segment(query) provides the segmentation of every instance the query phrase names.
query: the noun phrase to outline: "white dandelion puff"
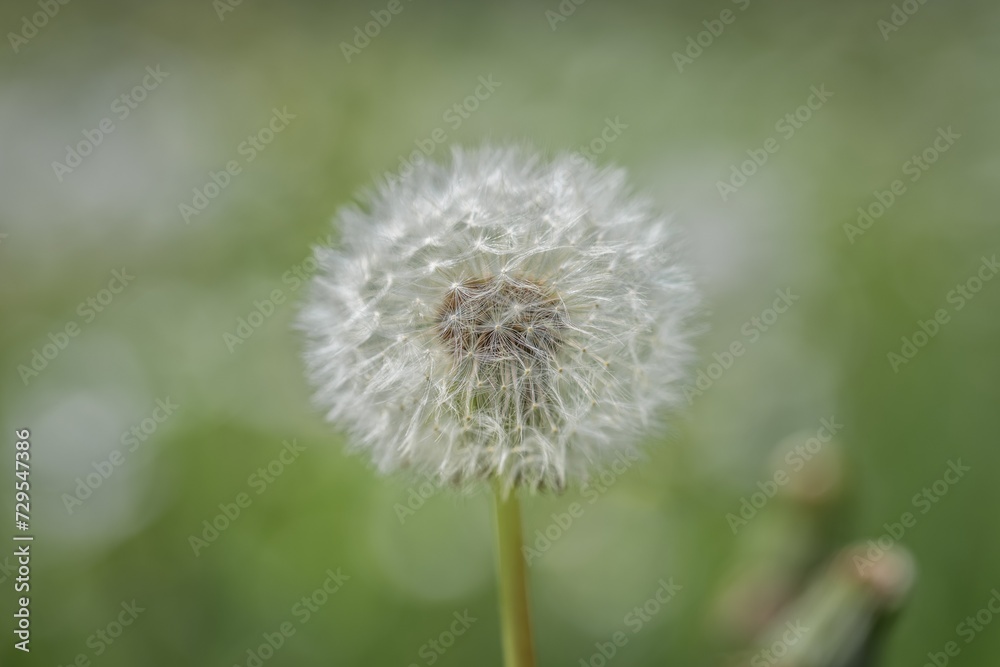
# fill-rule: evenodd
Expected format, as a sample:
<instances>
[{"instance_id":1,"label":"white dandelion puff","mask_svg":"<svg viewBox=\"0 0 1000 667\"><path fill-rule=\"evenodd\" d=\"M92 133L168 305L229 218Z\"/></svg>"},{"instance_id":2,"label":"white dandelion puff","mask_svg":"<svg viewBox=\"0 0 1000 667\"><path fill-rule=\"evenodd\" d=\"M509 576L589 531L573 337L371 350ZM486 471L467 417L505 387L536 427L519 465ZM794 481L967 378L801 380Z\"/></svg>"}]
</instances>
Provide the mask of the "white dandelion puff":
<instances>
[{"instance_id":1,"label":"white dandelion puff","mask_svg":"<svg viewBox=\"0 0 1000 667\"><path fill-rule=\"evenodd\" d=\"M567 483L586 479L587 471L634 449L643 434L680 401L689 352L690 321L697 299L690 277L678 261L673 231L648 200L631 194L621 169L600 169L577 155L561 155L548 163L526 148L455 149L448 164L423 164L397 182L384 184L368 195L364 208L348 207L336 216L343 247L316 249L319 269L298 321L307 336L306 363L317 401L331 421L347 430L352 447L367 453L381 472L410 469L450 484L495 478L503 488L562 489Z\"/></svg>"}]
</instances>

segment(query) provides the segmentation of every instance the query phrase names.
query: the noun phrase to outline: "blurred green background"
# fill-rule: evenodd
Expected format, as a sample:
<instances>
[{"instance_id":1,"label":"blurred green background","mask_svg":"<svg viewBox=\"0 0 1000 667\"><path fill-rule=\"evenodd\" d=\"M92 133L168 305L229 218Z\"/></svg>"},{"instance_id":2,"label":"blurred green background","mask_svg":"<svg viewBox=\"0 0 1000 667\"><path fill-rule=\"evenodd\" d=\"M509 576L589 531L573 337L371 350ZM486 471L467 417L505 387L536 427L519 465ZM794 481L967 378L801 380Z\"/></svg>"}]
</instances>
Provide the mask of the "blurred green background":
<instances>
[{"instance_id":1,"label":"blurred green background","mask_svg":"<svg viewBox=\"0 0 1000 667\"><path fill-rule=\"evenodd\" d=\"M423 494L419 480L378 478L360 459L343 455L341 440L311 407L292 326L312 244L327 239L333 212L436 135L449 143L526 140L547 151L587 149L599 162L621 164L685 229L691 264L707 297L697 370L715 374L665 438L649 443L649 458L606 488L524 500L529 544L576 500L585 510L530 567L540 664L579 665L670 577L684 587L612 659L614 665L718 664L721 649L711 612L744 548L726 518L767 479L772 447L792 432L816 433L823 418L836 418L849 482L835 518L818 526L822 549L877 537L906 510L918 516L902 540L918 561L918 582L882 653L887 666L919 665L951 640L962 646L952 665L994 665L1000 655L1000 620L964 642L956 626L984 607L1000 581L1000 409L1000 281L987 281L958 308L954 295L999 249L1000 6L984 1L910 3L911 16L887 2L629 2L454 3L404 0L368 44L345 57L345 47L391 3L68 2L34 32L27 26L40 4L15 0L0 8L7 48L0 60L2 159L0 178L0 418L3 443L1 508L12 513L14 429L32 430L33 633L30 657L13 649L13 574L0 569L0 663L68 666L82 654L95 665L242 665L286 621L295 629L265 665L500 665L490 507L487 495ZM957 459L972 469L924 514L913 500ZM906 364L889 361L940 308L948 319ZM193 545L217 515L243 492L250 503L210 543ZM719 188L771 139L767 161L724 199ZM910 163L949 128L960 136L924 170ZM307 615L300 605L338 571L350 579ZM99 638L132 600L144 610L110 643ZM456 617L477 619L445 651L432 648ZM858 209L891 196L894 202L858 236ZM88 134L100 143L68 171L57 166ZM736 341L745 351L720 372L709 365ZM776 290L790 290L795 304L769 321ZM231 160L239 169L218 192L206 186ZM215 196L187 222L180 205L195 206L198 190ZM272 137L265 131L275 110L294 116ZM116 270L134 276L118 294L107 290ZM813 86L832 95L805 112ZM278 464L286 440L302 450ZM156 401L178 405L167 417ZM488 94L479 77L500 83Z\"/></svg>"}]
</instances>

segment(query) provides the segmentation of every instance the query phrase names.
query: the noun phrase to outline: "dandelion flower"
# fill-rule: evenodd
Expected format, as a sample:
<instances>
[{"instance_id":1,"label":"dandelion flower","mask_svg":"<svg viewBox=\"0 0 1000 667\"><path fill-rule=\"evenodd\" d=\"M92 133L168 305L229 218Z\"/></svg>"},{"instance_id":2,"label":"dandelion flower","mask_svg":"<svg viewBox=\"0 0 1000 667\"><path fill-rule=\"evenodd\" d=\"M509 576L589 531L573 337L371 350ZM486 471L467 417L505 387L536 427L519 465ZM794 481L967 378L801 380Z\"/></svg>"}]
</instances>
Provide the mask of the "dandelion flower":
<instances>
[{"instance_id":1,"label":"dandelion flower","mask_svg":"<svg viewBox=\"0 0 1000 667\"><path fill-rule=\"evenodd\" d=\"M514 487L557 490L586 477L589 470L633 450L644 433L682 397L690 318L696 301L691 279L679 263L669 220L629 190L622 170L599 168L580 156L567 154L547 162L529 149L484 147L476 150L455 149L448 164L422 163L395 182L383 183L365 197L364 205L347 207L336 216L342 247L316 249L319 270L298 322L307 336L306 360L316 399L330 420L347 430L352 448L365 452L381 472L409 469L452 485L492 478L507 492Z\"/></svg>"}]
</instances>

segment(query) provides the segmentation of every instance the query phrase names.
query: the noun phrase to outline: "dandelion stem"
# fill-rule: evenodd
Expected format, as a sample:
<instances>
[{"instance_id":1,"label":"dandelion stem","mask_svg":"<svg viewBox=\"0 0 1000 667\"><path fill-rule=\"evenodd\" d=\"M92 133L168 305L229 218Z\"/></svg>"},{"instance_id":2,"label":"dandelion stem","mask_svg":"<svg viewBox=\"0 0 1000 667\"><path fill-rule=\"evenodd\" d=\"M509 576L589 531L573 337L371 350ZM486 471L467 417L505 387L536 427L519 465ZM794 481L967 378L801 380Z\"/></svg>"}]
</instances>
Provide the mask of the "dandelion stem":
<instances>
[{"instance_id":1,"label":"dandelion stem","mask_svg":"<svg viewBox=\"0 0 1000 667\"><path fill-rule=\"evenodd\" d=\"M522 551L522 529L519 503L513 490L505 497L499 483L494 483L494 491L496 507L499 574L499 594L504 660L505 667L536 667L528 602L525 563Z\"/></svg>"}]
</instances>

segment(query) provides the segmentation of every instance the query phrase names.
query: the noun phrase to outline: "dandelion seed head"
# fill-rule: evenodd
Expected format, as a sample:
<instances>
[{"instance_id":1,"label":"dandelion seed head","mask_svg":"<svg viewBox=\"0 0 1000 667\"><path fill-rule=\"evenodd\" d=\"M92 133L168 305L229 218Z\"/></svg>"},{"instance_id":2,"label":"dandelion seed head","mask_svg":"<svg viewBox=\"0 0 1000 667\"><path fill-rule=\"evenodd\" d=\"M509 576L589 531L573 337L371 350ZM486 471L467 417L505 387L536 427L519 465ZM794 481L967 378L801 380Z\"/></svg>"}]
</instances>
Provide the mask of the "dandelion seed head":
<instances>
[{"instance_id":1,"label":"dandelion seed head","mask_svg":"<svg viewBox=\"0 0 1000 667\"><path fill-rule=\"evenodd\" d=\"M674 235L667 220L645 199L629 191L622 170L600 168L576 155L561 155L547 162L528 148L455 149L447 164L424 163L396 182L384 183L368 195L364 207L345 207L335 220L343 236L341 247L316 249L317 272L298 321L306 336L306 361L317 404L348 433L352 447L367 454L382 472L409 469L455 485L495 477L506 488L558 489L587 478L587 471L635 449L640 438L680 401L688 361L690 321L698 299L688 274L679 262Z\"/></svg>"}]
</instances>

